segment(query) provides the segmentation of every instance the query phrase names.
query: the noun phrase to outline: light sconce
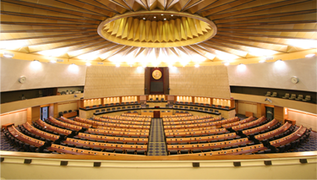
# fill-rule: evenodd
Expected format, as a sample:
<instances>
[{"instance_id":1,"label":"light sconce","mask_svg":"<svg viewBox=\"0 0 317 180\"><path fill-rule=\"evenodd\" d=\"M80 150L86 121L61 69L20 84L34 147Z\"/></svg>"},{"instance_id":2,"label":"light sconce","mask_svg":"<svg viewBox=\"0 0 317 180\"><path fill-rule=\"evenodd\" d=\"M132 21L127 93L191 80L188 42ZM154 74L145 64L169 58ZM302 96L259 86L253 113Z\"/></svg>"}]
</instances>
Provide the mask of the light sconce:
<instances>
[{"instance_id":1,"label":"light sconce","mask_svg":"<svg viewBox=\"0 0 317 180\"><path fill-rule=\"evenodd\" d=\"M305 57L307 58L314 57L316 55L314 54L307 54Z\"/></svg>"},{"instance_id":2,"label":"light sconce","mask_svg":"<svg viewBox=\"0 0 317 180\"><path fill-rule=\"evenodd\" d=\"M3 56L7 58L11 58L15 56L14 55L13 53L4 52Z\"/></svg>"},{"instance_id":3,"label":"light sconce","mask_svg":"<svg viewBox=\"0 0 317 180\"><path fill-rule=\"evenodd\" d=\"M268 98L266 98L265 101L269 101L267 102L272 103L272 102L273 101Z\"/></svg>"}]
</instances>

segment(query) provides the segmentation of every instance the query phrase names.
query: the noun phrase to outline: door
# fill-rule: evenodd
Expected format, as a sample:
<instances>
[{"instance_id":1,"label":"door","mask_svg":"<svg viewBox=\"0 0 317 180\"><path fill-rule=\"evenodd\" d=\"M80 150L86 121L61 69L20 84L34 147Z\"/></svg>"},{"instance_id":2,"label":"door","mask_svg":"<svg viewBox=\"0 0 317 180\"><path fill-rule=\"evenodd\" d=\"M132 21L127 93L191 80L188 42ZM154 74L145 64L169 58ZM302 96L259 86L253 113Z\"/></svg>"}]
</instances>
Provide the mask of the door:
<instances>
[{"instance_id":1,"label":"door","mask_svg":"<svg viewBox=\"0 0 317 180\"><path fill-rule=\"evenodd\" d=\"M266 118L269 120L273 120L274 118L274 108L272 107L266 107Z\"/></svg>"},{"instance_id":2,"label":"door","mask_svg":"<svg viewBox=\"0 0 317 180\"><path fill-rule=\"evenodd\" d=\"M154 118L160 118L160 111L154 111Z\"/></svg>"},{"instance_id":3,"label":"door","mask_svg":"<svg viewBox=\"0 0 317 180\"><path fill-rule=\"evenodd\" d=\"M41 115L40 113L41 120L43 120L48 119L49 115L49 106L45 106L47 107L41 107Z\"/></svg>"}]
</instances>

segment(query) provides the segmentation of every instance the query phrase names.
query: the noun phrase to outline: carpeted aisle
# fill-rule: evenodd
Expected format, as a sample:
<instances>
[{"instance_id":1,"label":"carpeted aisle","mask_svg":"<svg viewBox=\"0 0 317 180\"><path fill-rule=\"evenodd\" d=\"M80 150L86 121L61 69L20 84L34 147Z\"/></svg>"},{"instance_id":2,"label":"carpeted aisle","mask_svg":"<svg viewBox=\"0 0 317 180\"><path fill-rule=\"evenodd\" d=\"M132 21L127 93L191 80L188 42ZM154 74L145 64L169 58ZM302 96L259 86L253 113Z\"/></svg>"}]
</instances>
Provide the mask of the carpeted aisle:
<instances>
[{"instance_id":1,"label":"carpeted aisle","mask_svg":"<svg viewBox=\"0 0 317 180\"><path fill-rule=\"evenodd\" d=\"M149 141L148 146L148 156L166 156L167 154L166 145L164 136L164 132L162 120L161 118L152 118L150 133Z\"/></svg>"}]
</instances>

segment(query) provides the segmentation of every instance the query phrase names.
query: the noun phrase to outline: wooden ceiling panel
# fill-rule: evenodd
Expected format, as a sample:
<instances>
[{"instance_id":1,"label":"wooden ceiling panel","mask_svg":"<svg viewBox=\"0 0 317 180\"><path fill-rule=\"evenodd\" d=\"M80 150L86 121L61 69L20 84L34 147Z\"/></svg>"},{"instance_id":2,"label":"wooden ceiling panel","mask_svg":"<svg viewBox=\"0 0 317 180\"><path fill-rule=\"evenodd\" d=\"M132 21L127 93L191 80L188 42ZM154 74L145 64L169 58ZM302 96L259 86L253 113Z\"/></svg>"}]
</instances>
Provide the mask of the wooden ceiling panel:
<instances>
[{"instance_id":1,"label":"wooden ceiling panel","mask_svg":"<svg viewBox=\"0 0 317 180\"><path fill-rule=\"evenodd\" d=\"M73 8L67 8L66 10L67 5L64 4L61 8L57 6L49 6L44 4L25 2L27 1L9 0L2 0L1 3L4 2L10 3L13 4L18 5L17 8L21 9L25 8L30 7L34 8L34 11L48 10L49 11L67 14L73 15L84 18L89 18L99 20L104 20L106 17L101 16L90 13L83 12L83 10L77 10L79 9L74 10L70 10ZM44 1L47 2L56 2L52 0L47 0L49 1Z\"/></svg>"},{"instance_id":2,"label":"wooden ceiling panel","mask_svg":"<svg viewBox=\"0 0 317 180\"><path fill-rule=\"evenodd\" d=\"M237 56L242 60L259 55L251 53L252 49L272 50L279 54L301 51L304 49L289 42L293 39L298 40L317 40L317 15L316 0L190 0L1 0L1 41L8 40L22 40L29 43L16 51L31 53L36 53L45 50L64 48L70 52L60 56L77 60L79 56L98 51L103 56L94 60L106 61L113 56L125 58L130 57L141 58L150 58L154 53L157 58L162 54L167 55L172 55L180 60L184 55L191 56L199 55L207 59L211 54L215 54L214 62L221 59L217 53L219 51ZM110 17L129 12L138 14L138 11L149 12L141 16L134 16L140 23L129 22L128 18L120 22L116 28L115 24L105 28L106 33L111 33L114 37L133 42L143 43L147 42L156 43L176 42L180 45L172 48L161 47L155 48L146 48L132 44L122 45L122 43L103 39L97 32L98 25ZM185 17L180 15L182 12L194 14L199 18L205 17L213 21L217 27L215 36L203 42L187 45L184 40L201 37L213 30L212 28L195 23L197 19L191 19L187 22ZM173 12L173 16L156 15L150 14L155 10Z\"/></svg>"},{"instance_id":3,"label":"wooden ceiling panel","mask_svg":"<svg viewBox=\"0 0 317 180\"><path fill-rule=\"evenodd\" d=\"M217 14L209 16L209 18L214 20L227 18L234 17L243 17L253 15L253 13L255 13L259 11L263 11L268 9L277 8L278 8L292 4L295 4L307 1L308 0L294 0L290 1L286 0L274 0L262 1L256 0L258 1L254 1L235 7L237 8L232 8Z\"/></svg>"}]
</instances>

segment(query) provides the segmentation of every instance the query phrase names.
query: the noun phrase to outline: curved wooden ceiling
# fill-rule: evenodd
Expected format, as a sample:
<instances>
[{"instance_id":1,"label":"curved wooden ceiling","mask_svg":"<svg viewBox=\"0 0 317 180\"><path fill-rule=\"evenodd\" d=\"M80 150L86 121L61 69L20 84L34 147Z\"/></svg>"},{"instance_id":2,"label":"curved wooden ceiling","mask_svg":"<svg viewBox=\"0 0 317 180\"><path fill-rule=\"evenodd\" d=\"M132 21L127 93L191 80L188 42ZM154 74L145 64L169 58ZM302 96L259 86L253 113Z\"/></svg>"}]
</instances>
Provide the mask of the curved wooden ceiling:
<instances>
[{"instance_id":1,"label":"curved wooden ceiling","mask_svg":"<svg viewBox=\"0 0 317 180\"><path fill-rule=\"evenodd\" d=\"M38 54L75 60L81 59L107 62L112 61L135 63L135 61L145 64L151 63L152 59L160 59L167 64L172 64L178 61L185 64L189 61L223 61L237 59L244 59L275 54L282 54L302 51L306 49L316 48L317 40L316 29L316 0L194 0L1 0L1 48L32 54ZM129 12L147 11L158 10L176 13L181 12L195 14L213 21L217 27L217 34L212 38L203 42L184 46L165 48L151 48L132 46L114 43L106 40L96 32L99 24L109 18ZM149 15L144 17L155 21L153 16ZM167 20L173 20L172 16L166 16ZM165 18L158 16L157 22Z\"/></svg>"}]
</instances>

